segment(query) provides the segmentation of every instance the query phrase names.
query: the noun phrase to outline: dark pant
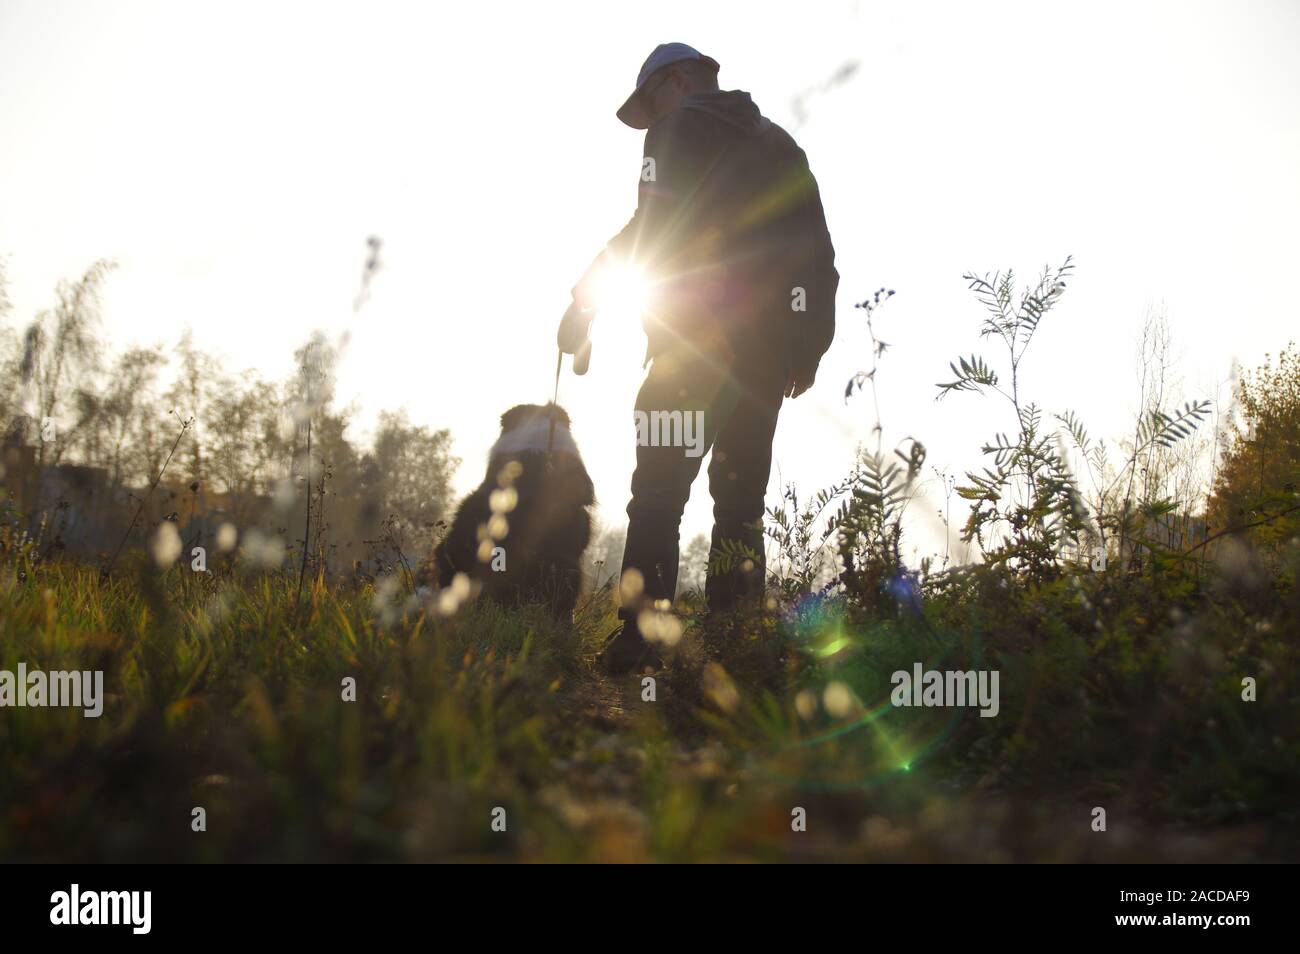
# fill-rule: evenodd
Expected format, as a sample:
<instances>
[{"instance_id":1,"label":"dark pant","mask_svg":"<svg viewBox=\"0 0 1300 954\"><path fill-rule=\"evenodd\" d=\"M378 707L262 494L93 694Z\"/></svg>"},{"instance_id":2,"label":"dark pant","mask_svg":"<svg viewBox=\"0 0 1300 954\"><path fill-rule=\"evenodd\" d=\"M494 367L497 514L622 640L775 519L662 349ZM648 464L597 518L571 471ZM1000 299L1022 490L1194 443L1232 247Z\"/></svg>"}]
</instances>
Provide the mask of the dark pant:
<instances>
[{"instance_id":1,"label":"dark pant","mask_svg":"<svg viewBox=\"0 0 1300 954\"><path fill-rule=\"evenodd\" d=\"M623 573L638 569L644 581L644 599L619 610L624 619L633 619L644 601L674 598L678 573L680 521L704 453L713 450L707 475L715 513L706 594L711 610L732 609L742 597L761 595L765 572L762 524L775 428L788 372L785 356L768 353L733 353L726 349L701 350L684 347L656 357L639 392L635 406L639 417L637 460L632 482ZM655 428L655 411L692 415L702 411L703 438L695 447L653 445L672 429L662 423ZM753 559L748 563L737 548L726 540L748 547ZM731 554L732 560L717 561L719 551Z\"/></svg>"}]
</instances>

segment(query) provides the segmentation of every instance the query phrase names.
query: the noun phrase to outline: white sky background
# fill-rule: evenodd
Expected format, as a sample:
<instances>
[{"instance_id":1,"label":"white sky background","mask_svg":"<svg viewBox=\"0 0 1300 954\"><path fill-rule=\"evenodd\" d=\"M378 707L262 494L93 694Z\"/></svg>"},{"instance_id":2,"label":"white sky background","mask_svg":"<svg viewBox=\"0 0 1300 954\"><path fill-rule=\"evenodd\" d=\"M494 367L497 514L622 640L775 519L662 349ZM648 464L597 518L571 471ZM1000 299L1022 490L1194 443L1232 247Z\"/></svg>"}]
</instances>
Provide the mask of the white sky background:
<instances>
[{"instance_id":1,"label":"white sky background","mask_svg":"<svg viewBox=\"0 0 1300 954\"><path fill-rule=\"evenodd\" d=\"M1063 300L1044 322L1024 367L1027 392L1049 412L1077 409L1095 436L1119 437L1137 401L1133 346L1148 302L1165 302L1188 398L1212 396L1236 355L1247 367L1297 334L1295 280L1300 240L1300 2L862 3L446 4L128 3L0 0L0 256L7 256L13 327L55 302L54 286L104 256L121 264L108 278L103 320L116 346L175 342L186 326L233 371L250 366L277 380L291 371L292 352L315 328L352 334L339 376L339 401L358 403L355 437L365 439L378 409L406 407L414 421L453 430L460 492L476 485L505 408L551 397L555 328L574 280L634 209L642 137L613 117L654 44L682 39L720 60L722 87L750 90L763 112L795 133L818 176L842 275L837 336L812 392L783 408L768 504L776 502L777 469L806 495L844 474L873 420L869 395L843 402L846 379L871 363L858 302L884 284L898 292L876 324L890 345L878 375L887 446L913 434L929 447L929 464L956 470L982 465L979 444L1014 421L994 400L964 394L933 401L957 354L1002 358L977 332L982 311L960 275L1014 267L1025 281L1073 253L1078 269ZM602 520L622 524L634 454L631 412L645 340L639 326L597 322L592 371L581 380L566 372L560 391L597 486ZM350 312L370 234L382 237L384 266L358 319ZM853 59L861 62L850 82L807 99L808 121L797 129L792 101ZM702 473L684 522L684 537L708 529L711 508ZM926 551L943 545L918 526L912 540Z\"/></svg>"}]
</instances>

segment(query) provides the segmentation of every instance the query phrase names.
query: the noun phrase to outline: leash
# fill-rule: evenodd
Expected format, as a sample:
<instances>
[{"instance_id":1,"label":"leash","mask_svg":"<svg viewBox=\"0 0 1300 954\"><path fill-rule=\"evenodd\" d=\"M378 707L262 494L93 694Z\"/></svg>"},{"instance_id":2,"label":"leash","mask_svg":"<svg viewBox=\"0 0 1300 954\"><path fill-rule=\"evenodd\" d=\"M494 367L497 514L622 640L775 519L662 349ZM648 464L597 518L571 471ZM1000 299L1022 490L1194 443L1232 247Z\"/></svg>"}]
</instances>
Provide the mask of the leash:
<instances>
[{"instance_id":1,"label":"leash","mask_svg":"<svg viewBox=\"0 0 1300 954\"><path fill-rule=\"evenodd\" d=\"M546 454L547 466L550 467L556 420L559 412L558 401L558 394L565 351L562 347L557 350L557 358L554 391L552 403L550 427ZM573 368L575 375L585 375L590 358L591 346L589 338L584 330L583 341L574 352L574 361ZM578 320L592 310L580 308L575 301L569 307L561 324L561 332L572 315L577 314ZM584 329L589 327L594 314L585 321Z\"/></svg>"},{"instance_id":2,"label":"leash","mask_svg":"<svg viewBox=\"0 0 1300 954\"><path fill-rule=\"evenodd\" d=\"M550 414L550 424L546 457L548 467L550 462L553 444L558 404L558 392L561 376L563 357L563 351L558 351L555 378L554 393L552 401L552 408Z\"/></svg>"}]
</instances>

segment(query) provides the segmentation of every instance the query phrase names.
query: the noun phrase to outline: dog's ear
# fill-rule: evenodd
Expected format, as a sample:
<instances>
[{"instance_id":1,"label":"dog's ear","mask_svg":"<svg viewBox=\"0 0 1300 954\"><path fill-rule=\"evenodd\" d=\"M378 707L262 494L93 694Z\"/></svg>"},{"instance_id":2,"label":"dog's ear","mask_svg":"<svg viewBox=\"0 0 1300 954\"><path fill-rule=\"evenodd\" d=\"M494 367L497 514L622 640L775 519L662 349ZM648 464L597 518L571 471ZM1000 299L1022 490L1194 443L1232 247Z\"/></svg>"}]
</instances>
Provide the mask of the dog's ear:
<instances>
[{"instance_id":1,"label":"dog's ear","mask_svg":"<svg viewBox=\"0 0 1300 954\"><path fill-rule=\"evenodd\" d=\"M565 410L560 406L552 402L548 402L545 409L549 414L553 415L558 424L562 425L566 430L571 429L571 421Z\"/></svg>"},{"instance_id":2,"label":"dog's ear","mask_svg":"<svg viewBox=\"0 0 1300 954\"><path fill-rule=\"evenodd\" d=\"M533 408L531 405L518 405L506 411L501 418L501 428L503 434L513 430L522 424Z\"/></svg>"}]
</instances>

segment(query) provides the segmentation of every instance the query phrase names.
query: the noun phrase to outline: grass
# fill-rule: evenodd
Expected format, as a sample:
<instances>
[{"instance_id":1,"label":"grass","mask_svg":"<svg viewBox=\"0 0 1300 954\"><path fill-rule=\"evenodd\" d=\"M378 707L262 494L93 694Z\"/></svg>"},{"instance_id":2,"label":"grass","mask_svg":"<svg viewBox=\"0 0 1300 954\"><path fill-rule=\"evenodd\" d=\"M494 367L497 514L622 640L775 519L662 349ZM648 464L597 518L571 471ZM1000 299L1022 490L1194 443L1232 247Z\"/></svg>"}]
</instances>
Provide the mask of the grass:
<instances>
[{"instance_id":1,"label":"grass","mask_svg":"<svg viewBox=\"0 0 1300 954\"><path fill-rule=\"evenodd\" d=\"M34 562L21 547L7 547L0 559L0 669L103 669L107 701L98 720L69 709L7 708L0 713L0 857L12 861L189 861L1276 860L1295 857L1300 769L1297 599L1285 586L1247 592L1085 573L1029 590L988 569L930 579L921 614L874 618L842 600L815 600L760 619L711 619L687 609L686 633L647 702L640 678L607 679L593 661L616 619L606 593L592 597L569 628L537 612L474 604L445 619L391 587L310 585L298 604L293 573L244 574L226 563L200 575L180 565L164 574L127 558L109 581L75 562ZM975 709L894 708L889 675L918 661L928 668L997 668L1001 675L1001 713L984 720ZM1258 678L1258 702L1241 701L1242 676ZM1107 832L1090 829L1095 806L1107 808ZM206 812L206 831L191 830L193 808ZM807 831L791 831L795 808L806 812ZM497 807L505 809L505 831L491 827ZM355 703L343 699L347 678L355 679Z\"/></svg>"}]
</instances>

